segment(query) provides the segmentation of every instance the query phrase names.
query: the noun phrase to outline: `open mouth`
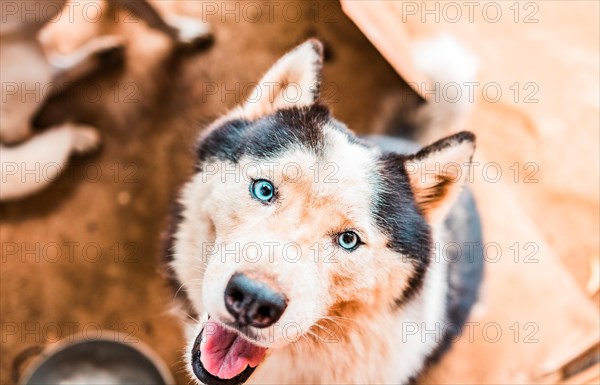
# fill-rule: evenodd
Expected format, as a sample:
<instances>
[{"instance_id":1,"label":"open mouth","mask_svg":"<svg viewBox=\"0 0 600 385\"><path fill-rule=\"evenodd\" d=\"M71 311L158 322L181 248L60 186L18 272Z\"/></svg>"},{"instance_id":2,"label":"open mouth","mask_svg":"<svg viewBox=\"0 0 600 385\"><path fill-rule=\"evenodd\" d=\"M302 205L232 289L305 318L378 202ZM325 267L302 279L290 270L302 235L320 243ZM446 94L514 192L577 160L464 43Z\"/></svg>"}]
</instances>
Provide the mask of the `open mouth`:
<instances>
[{"instance_id":1,"label":"open mouth","mask_svg":"<svg viewBox=\"0 0 600 385\"><path fill-rule=\"evenodd\" d=\"M242 384L247 380L264 357L267 349L252 343L243 337L238 332L227 329L217 322L207 321L196 339L192 351L192 368L197 378L206 385L233 385Z\"/></svg>"}]
</instances>

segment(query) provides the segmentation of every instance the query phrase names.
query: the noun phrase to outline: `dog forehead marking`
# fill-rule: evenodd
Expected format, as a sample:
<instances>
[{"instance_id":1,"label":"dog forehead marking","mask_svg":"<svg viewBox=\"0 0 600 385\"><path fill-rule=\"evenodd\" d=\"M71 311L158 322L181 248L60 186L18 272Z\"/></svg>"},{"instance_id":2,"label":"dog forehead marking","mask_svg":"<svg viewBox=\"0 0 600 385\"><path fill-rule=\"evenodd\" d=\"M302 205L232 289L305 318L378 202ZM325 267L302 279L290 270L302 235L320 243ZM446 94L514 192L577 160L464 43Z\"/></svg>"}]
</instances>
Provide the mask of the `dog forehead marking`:
<instances>
[{"instance_id":1,"label":"dog forehead marking","mask_svg":"<svg viewBox=\"0 0 600 385\"><path fill-rule=\"evenodd\" d=\"M273 114L252 121L234 116L229 119L217 122L214 126L209 128L207 132L200 140L198 151L199 162L205 162L213 158L238 162L243 156L248 155L260 159L264 159L276 156L296 146L301 146L310 151L317 152L323 148L323 133L321 127L329 120L329 110L324 106L317 104L306 107L300 108L290 108L278 111Z\"/></svg>"},{"instance_id":2,"label":"dog forehead marking","mask_svg":"<svg viewBox=\"0 0 600 385\"><path fill-rule=\"evenodd\" d=\"M377 151L371 148L352 142L347 135L327 124L321 127L324 140L321 147L316 152L308 151L302 146L294 146L263 163L265 165L275 165L276 172L256 169L251 178L256 179L267 176L275 179L275 183L280 185L284 200L302 208L302 221L321 217L329 222L329 226L341 230L354 227L368 228L371 221L370 208L374 193L373 176ZM248 164L257 161L245 156L244 162Z\"/></svg>"}]
</instances>

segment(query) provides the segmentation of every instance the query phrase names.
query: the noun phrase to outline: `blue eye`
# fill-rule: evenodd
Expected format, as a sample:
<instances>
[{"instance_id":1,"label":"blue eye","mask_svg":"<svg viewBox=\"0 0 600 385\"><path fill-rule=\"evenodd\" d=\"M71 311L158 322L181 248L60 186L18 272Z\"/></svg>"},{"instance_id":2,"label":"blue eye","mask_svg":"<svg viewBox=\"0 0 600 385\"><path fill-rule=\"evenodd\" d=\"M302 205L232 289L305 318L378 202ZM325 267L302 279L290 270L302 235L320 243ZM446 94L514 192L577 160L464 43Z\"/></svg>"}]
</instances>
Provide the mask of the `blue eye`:
<instances>
[{"instance_id":1,"label":"blue eye","mask_svg":"<svg viewBox=\"0 0 600 385\"><path fill-rule=\"evenodd\" d=\"M347 250L352 251L356 249L360 244L360 238L355 232L351 231L346 231L339 234L337 240L338 244L343 248Z\"/></svg>"},{"instance_id":2,"label":"blue eye","mask_svg":"<svg viewBox=\"0 0 600 385\"><path fill-rule=\"evenodd\" d=\"M267 180L261 179L253 182L250 187L251 194L257 199L263 202L268 203L273 199L274 195L275 189L272 183Z\"/></svg>"}]
</instances>

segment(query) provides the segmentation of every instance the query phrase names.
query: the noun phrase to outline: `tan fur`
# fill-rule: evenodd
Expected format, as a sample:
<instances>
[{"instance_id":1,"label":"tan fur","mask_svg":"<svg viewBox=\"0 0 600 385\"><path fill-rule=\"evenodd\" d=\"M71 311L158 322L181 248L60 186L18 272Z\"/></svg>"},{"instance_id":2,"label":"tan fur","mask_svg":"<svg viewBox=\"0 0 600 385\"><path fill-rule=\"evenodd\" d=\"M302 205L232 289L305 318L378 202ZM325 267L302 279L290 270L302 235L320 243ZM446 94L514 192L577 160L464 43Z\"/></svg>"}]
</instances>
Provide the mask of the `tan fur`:
<instances>
[{"instance_id":1,"label":"tan fur","mask_svg":"<svg viewBox=\"0 0 600 385\"><path fill-rule=\"evenodd\" d=\"M428 218L433 223L439 223L445 217L464 184L469 178L471 158L474 151L474 143L465 141L439 151L435 151L422 158L417 158L407 163L407 170L417 202Z\"/></svg>"}]
</instances>

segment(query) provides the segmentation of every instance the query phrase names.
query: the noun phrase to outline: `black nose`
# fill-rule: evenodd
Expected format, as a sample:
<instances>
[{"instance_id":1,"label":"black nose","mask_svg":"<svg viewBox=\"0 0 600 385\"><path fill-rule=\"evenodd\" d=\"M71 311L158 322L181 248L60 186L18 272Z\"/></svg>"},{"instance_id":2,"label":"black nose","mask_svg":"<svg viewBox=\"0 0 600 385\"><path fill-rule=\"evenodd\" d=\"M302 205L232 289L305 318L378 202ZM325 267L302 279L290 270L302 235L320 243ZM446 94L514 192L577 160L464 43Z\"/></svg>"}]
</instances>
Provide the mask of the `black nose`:
<instances>
[{"instance_id":1,"label":"black nose","mask_svg":"<svg viewBox=\"0 0 600 385\"><path fill-rule=\"evenodd\" d=\"M228 311L242 327L248 325L259 328L264 328L269 326L276 322L281 316L287 306L287 301L284 295L275 291L265 283L250 278L244 274L236 273L231 278L225 290L225 305Z\"/></svg>"}]
</instances>

